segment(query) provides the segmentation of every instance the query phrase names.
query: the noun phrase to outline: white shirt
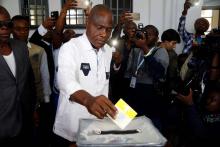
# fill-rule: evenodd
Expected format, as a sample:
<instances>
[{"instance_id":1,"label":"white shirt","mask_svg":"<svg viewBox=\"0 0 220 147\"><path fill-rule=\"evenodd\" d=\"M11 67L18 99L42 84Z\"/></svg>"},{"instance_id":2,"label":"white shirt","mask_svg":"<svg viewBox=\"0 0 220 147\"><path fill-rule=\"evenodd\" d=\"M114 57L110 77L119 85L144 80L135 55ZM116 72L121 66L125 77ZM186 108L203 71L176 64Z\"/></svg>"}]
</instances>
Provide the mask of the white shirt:
<instances>
[{"instance_id":1,"label":"white shirt","mask_svg":"<svg viewBox=\"0 0 220 147\"><path fill-rule=\"evenodd\" d=\"M58 108L55 121L54 128L54 133L55 133L70 141L76 141L76 137L79 123L79 119L84 118L94 118L95 116L91 115L84 106L74 102L71 102L69 99L72 94L79 90L85 90L93 96L106 95L104 96L108 97L109 80L110 68L110 64L112 56L112 48L106 45L98 51L95 49L93 49L85 33L83 35L77 38L73 38L62 46L59 52L58 59L58 75L57 75L60 92L60 95L58 104Z\"/></svg>"},{"instance_id":2,"label":"white shirt","mask_svg":"<svg viewBox=\"0 0 220 147\"><path fill-rule=\"evenodd\" d=\"M11 53L8 55L3 55L3 56L11 71L15 78L16 76L16 65L14 55L12 50Z\"/></svg>"}]
</instances>

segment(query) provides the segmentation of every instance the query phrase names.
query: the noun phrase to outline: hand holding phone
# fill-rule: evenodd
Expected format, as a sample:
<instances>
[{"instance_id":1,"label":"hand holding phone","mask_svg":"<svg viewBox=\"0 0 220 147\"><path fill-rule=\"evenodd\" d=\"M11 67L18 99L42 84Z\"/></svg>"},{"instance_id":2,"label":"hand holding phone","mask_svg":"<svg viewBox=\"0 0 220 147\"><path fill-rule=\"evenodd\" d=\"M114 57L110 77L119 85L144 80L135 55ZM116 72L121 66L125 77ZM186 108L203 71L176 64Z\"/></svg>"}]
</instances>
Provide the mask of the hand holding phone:
<instances>
[{"instance_id":1,"label":"hand holding phone","mask_svg":"<svg viewBox=\"0 0 220 147\"><path fill-rule=\"evenodd\" d=\"M59 13L58 11L52 11L51 14L51 18L54 22L55 21L58 19Z\"/></svg>"},{"instance_id":2,"label":"hand holding phone","mask_svg":"<svg viewBox=\"0 0 220 147\"><path fill-rule=\"evenodd\" d=\"M131 16L134 21L140 21L140 13L130 13Z\"/></svg>"},{"instance_id":3,"label":"hand holding phone","mask_svg":"<svg viewBox=\"0 0 220 147\"><path fill-rule=\"evenodd\" d=\"M89 7L90 3L88 0L76 0L77 4L76 8L80 8L85 9L88 7Z\"/></svg>"},{"instance_id":4,"label":"hand holding phone","mask_svg":"<svg viewBox=\"0 0 220 147\"><path fill-rule=\"evenodd\" d=\"M140 21L140 13L132 13L128 12L130 13L125 13L125 17L126 19L130 19L134 21Z\"/></svg>"},{"instance_id":5,"label":"hand holding phone","mask_svg":"<svg viewBox=\"0 0 220 147\"><path fill-rule=\"evenodd\" d=\"M189 1L192 7L193 6L198 6L199 4L199 0L189 0Z\"/></svg>"}]
</instances>

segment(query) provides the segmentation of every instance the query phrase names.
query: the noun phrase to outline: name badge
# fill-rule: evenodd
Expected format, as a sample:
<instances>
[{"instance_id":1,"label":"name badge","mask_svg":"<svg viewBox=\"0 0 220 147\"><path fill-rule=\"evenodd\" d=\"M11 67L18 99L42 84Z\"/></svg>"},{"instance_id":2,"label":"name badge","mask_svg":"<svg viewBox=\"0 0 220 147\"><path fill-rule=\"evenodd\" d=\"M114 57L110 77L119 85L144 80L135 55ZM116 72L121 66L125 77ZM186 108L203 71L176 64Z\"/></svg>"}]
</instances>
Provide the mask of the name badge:
<instances>
[{"instance_id":1,"label":"name badge","mask_svg":"<svg viewBox=\"0 0 220 147\"><path fill-rule=\"evenodd\" d=\"M130 87L133 88L135 88L136 84L136 77L133 76L131 79L130 83Z\"/></svg>"}]
</instances>

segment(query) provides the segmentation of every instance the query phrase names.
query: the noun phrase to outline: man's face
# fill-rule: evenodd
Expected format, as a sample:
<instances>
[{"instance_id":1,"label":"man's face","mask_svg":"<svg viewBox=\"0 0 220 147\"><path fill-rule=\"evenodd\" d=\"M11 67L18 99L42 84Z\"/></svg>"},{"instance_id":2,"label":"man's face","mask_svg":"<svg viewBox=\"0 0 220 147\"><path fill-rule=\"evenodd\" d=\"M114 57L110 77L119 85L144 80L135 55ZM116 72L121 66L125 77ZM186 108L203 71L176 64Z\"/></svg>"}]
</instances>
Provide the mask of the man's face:
<instances>
[{"instance_id":1,"label":"man's face","mask_svg":"<svg viewBox=\"0 0 220 147\"><path fill-rule=\"evenodd\" d=\"M207 103L206 107L208 111L212 112L216 112L220 111L220 92L210 92L208 96Z\"/></svg>"},{"instance_id":2,"label":"man's face","mask_svg":"<svg viewBox=\"0 0 220 147\"><path fill-rule=\"evenodd\" d=\"M172 50L176 48L176 46L177 42L175 41L165 41L166 43L166 49L168 50Z\"/></svg>"},{"instance_id":3,"label":"man's face","mask_svg":"<svg viewBox=\"0 0 220 147\"><path fill-rule=\"evenodd\" d=\"M128 25L126 26L124 32L128 37L129 38L134 38L136 33L137 28L138 27L133 24L131 22L130 24L126 24Z\"/></svg>"},{"instance_id":4,"label":"man's face","mask_svg":"<svg viewBox=\"0 0 220 147\"><path fill-rule=\"evenodd\" d=\"M112 18L112 14L110 14L104 11L101 11L100 13L99 11L95 19L89 18L87 26L86 31L87 36L92 45L97 49L98 49L104 46L104 45L109 38L111 34L112 28L112 22L113 22Z\"/></svg>"},{"instance_id":5,"label":"man's face","mask_svg":"<svg viewBox=\"0 0 220 147\"><path fill-rule=\"evenodd\" d=\"M26 41L27 41L29 33L29 23L27 21L23 20L15 20L13 23L13 32L12 30L13 36L14 38L19 40Z\"/></svg>"},{"instance_id":6,"label":"man's face","mask_svg":"<svg viewBox=\"0 0 220 147\"><path fill-rule=\"evenodd\" d=\"M158 40L158 36L155 34L154 30L150 29L147 29L146 31L145 29L147 37L148 45L150 48L154 46L156 45L154 44L156 44Z\"/></svg>"},{"instance_id":7,"label":"man's face","mask_svg":"<svg viewBox=\"0 0 220 147\"><path fill-rule=\"evenodd\" d=\"M3 43L8 42L8 41L10 37L11 30L12 24L10 20L10 16L9 16L5 14L0 14L0 43Z\"/></svg>"}]
</instances>

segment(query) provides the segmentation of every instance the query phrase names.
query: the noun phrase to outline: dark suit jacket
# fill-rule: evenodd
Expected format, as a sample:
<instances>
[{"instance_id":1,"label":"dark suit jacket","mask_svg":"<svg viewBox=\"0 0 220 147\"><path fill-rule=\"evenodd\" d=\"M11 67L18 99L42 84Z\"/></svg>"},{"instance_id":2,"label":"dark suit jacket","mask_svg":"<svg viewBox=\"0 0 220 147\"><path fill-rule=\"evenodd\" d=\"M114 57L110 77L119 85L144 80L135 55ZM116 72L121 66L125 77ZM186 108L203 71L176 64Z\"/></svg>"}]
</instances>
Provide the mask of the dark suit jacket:
<instances>
[{"instance_id":1,"label":"dark suit jacket","mask_svg":"<svg viewBox=\"0 0 220 147\"><path fill-rule=\"evenodd\" d=\"M11 47L13 51L16 64L16 76L13 75L8 65L4 59L2 55L0 55L0 141L5 139L19 135L21 132L25 134L31 131L33 114L34 107L35 103L34 88L34 83L33 74L30 63L28 55L28 51L26 43L11 39L9 41Z\"/></svg>"},{"instance_id":2,"label":"dark suit jacket","mask_svg":"<svg viewBox=\"0 0 220 147\"><path fill-rule=\"evenodd\" d=\"M38 29L36 29L36 30L32 36L31 37L29 41L32 43L33 43L43 48L44 48L45 51L47 55L48 65L49 72L50 76L50 84L52 90L53 87L54 73L55 69L54 65L53 54L52 48L44 42L42 41L43 37L43 36L40 35L38 31Z\"/></svg>"}]
</instances>

